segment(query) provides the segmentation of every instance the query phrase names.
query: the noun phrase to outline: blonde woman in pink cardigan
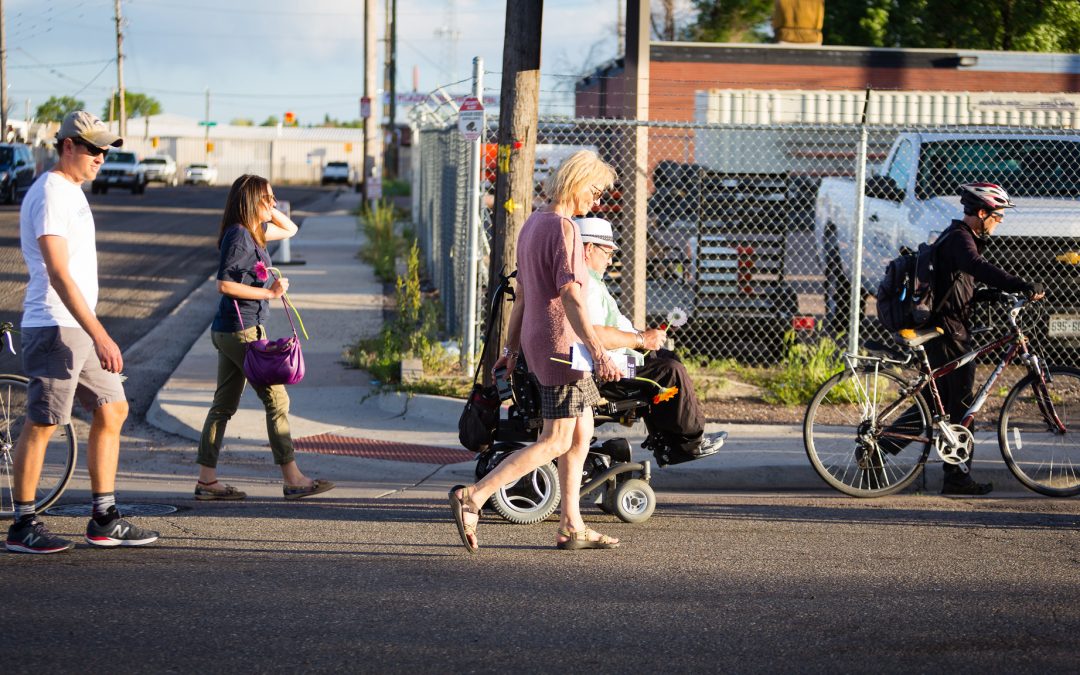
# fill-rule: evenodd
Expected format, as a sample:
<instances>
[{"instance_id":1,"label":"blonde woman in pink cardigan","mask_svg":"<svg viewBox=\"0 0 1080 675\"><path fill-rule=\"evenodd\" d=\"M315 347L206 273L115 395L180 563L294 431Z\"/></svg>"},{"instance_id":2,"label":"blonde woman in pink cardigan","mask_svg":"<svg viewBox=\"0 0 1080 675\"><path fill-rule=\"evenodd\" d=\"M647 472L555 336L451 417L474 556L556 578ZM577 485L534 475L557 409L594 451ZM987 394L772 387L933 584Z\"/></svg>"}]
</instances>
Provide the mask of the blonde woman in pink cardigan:
<instances>
[{"instance_id":1,"label":"blonde woman in pink cardigan","mask_svg":"<svg viewBox=\"0 0 1080 675\"><path fill-rule=\"evenodd\" d=\"M518 237L516 299L511 315L506 345L496 366L513 370L518 354L523 354L540 384L544 425L538 442L514 453L475 485L453 487L449 494L450 506L463 544L471 554L479 549L476 528L481 507L500 486L512 482L557 457L562 496L556 546L561 549L616 548L620 541L587 528L580 513L579 494L584 463L593 433L593 406L601 399L594 378L604 381L620 378L620 371L607 355L589 320L585 302L588 275L580 233L572 218L588 213L614 181L614 170L592 151L579 151L565 160L550 179L551 203L528 218ZM566 363L572 343L583 342L595 363L593 375L573 370Z\"/></svg>"}]
</instances>

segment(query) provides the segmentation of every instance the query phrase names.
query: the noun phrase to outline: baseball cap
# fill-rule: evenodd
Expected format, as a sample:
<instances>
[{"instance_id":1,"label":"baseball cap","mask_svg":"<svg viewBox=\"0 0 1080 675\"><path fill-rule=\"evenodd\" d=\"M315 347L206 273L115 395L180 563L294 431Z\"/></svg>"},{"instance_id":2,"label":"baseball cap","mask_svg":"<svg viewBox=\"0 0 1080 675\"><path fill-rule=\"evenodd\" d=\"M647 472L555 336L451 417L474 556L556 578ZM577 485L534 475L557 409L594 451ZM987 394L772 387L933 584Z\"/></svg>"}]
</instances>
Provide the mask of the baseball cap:
<instances>
[{"instance_id":1,"label":"baseball cap","mask_svg":"<svg viewBox=\"0 0 1080 675\"><path fill-rule=\"evenodd\" d=\"M620 250L618 246L615 242L611 223L605 219L593 217L579 218L575 221L578 225L583 243L591 243L611 247L616 250Z\"/></svg>"},{"instance_id":2,"label":"baseball cap","mask_svg":"<svg viewBox=\"0 0 1080 675\"><path fill-rule=\"evenodd\" d=\"M114 133L97 117L91 113L84 110L68 113L63 120L57 135L58 140L78 137L98 147L108 146L119 147L123 145L123 139L118 135Z\"/></svg>"}]
</instances>

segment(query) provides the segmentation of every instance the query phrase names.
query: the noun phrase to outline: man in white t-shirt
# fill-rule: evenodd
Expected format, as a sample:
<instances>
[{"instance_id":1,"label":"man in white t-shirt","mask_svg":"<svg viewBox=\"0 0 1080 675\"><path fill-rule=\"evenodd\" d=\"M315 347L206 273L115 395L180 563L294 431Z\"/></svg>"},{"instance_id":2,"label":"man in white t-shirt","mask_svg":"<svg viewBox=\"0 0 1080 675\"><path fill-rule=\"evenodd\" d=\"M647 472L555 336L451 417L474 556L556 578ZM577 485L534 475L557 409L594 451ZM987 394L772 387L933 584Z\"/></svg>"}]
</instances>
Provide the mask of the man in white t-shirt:
<instances>
[{"instance_id":1,"label":"man in white t-shirt","mask_svg":"<svg viewBox=\"0 0 1080 675\"><path fill-rule=\"evenodd\" d=\"M637 375L654 381L666 387L678 387L678 392L673 399L653 404L644 418L649 435L643 447L653 452L660 466L688 461L716 453L724 443L727 432L704 435L705 420L688 373L676 355L663 347L667 339L667 331L658 329L638 330L628 318L620 312L615 300L605 285L604 274L618 248L610 222L604 219L592 217L577 220L584 249L584 256L591 278L586 295L587 310L595 331L606 349L632 349L650 352L643 365L637 367ZM623 381L614 385L621 390L628 385Z\"/></svg>"},{"instance_id":2,"label":"man in white t-shirt","mask_svg":"<svg viewBox=\"0 0 1080 675\"><path fill-rule=\"evenodd\" d=\"M26 418L18 438L14 462L15 522L8 531L5 548L12 552L46 554L71 550L73 543L50 533L36 517L35 498L46 447L58 424L67 424L76 398L93 414L87 453L94 509L86 531L86 541L93 546L139 546L157 541L159 534L138 527L122 518L116 508L114 488L122 425L129 411L120 375L123 365L121 351L94 314L98 296L97 262L94 220L81 186L95 177L110 146L119 147L124 142L91 113L77 110L64 117L55 145L59 158L54 168L37 179L25 197L20 212L21 247L29 274L21 325L22 355L25 374L30 378Z\"/></svg>"}]
</instances>

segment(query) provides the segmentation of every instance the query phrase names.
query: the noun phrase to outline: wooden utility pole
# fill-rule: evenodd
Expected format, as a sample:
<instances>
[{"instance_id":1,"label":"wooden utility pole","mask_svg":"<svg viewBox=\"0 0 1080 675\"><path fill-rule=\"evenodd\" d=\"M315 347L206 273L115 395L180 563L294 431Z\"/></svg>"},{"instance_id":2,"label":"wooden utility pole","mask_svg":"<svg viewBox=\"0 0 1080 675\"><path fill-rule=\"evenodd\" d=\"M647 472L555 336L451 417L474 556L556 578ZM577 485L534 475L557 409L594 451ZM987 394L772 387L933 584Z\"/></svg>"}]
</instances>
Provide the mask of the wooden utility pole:
<instances>
[{"instance_id":1,"label":"wooden utility pole","mask_svg":"<svg viewBox=\"0 0 1080 675\"><path fill-rule=\"evenodd\" d=\"M532 202L537 131L543 0L507 0L505 26L498 142L498 157L494 212L495 216L490 259L488 293L498 286L498 275L502 272L509 273L516 269L516 244L520 228L532 211ZM504 343L509 320L510 306L508 302L502 308L499 324L492 336L494 348L488 348L483 372L486 381L490 381L490 370Z\"/></svg>"},{"instance_id":2,"label":"wooden utility pole","mask_svg":"<svg viewBox=\"0 0 1080 675\"><path fill-rule=\"evenodd\" d=\"M386 25L384 89L386 93L386 104L384 108L387 124L385 137L388 141L384 153L384 160L383 167L386 174L385 178L397 178L397 152L398 142L396 124L396 57L397 49L396 28L397 0L386 0Z\"/></svg>"},{"instance_id":3,"label":"wooden utility pole","mask_svg":"<svg viewBox=\"0 0 1080 675\"><path fill-rule=\"evenodd\" d=\"M381 180L381 151L379 118L381 109L378 97L376 73L377 69L376 55L377 47L375 13L375 0L365 0L364 14L365 20L364 46L365 58L365 70L363 96L369 100L367 115L363 120L364 128L364 149L363 183L366 199L371 195L370 202L373 208L376 199L371 190L373 179Z\"/></svg>"},{"instance_id":4,"label":"wooden utility pole","mask_svg":"<svg viewBox=\"0 0 1080 675\"><path fill-rule=\"evenodd\" d=\"M626 208L619 224L622 230L625 272L621 281L626 312L636 326L644 326L646 322L646 293L647 213L648 127L638 124L627 129L622 164L617 168L620 180L629 199L624 201ZM627 29L625 63L630 89L630 105L623 116L645 122L649 117L650 27L651 17L649 0L627 0Z\"/></svg>"},{"instance_id":5,"label":"wooden utility pole","mask_svg":"<svg viewBox=\"0 0 1080 675\"><path fill-rule=\"evenodd\" d=\"M8 96L6 78L6 34L5 30L3 0L0 0L0 135L0 140L7 143L8 111ZM26 131L28 137L29 131L29 126Z\"/></svg>"},{"instance_id":6,"label":"wooden utility pole","mask_svg":"<svg viewBox=\"0 0 1080 675\"><path fill-rule=\"evenodd\" d=\"M125 91L123 75L123 55L122 44L123 38L122 27L121 0L115 0L116 45L117 51L117 69L119 124L118 127L120 137L126 137L126 110Z\"/></svg>"}]
</instances>

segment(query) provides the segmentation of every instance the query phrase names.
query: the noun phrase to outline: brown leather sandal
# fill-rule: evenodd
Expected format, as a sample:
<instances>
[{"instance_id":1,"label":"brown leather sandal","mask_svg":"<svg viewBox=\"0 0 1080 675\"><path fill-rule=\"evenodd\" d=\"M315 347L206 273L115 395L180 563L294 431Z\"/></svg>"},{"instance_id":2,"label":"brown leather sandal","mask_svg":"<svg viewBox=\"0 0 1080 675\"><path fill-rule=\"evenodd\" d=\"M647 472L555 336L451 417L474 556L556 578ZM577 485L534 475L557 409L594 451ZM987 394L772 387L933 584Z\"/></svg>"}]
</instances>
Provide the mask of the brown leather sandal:
<instances>
[{"instance_id":1,"label":"brown leather sandal","mask_svg":"<svg viewBox=\"0 0 1080 675\"><path fill-rule=\"evenodd\" d=\"M590 528L585 528L584 530L572 531L561 527L558 531L558 536L567 537L566 541L557 541L557 548L564 550L599 549L613 549L620 547L620 542L612 537L598 533ZM596 539L589 538L591 534L599 535Z\"/></svg>"},{"instance_id":2,"label":"brown leather sandal","mask_svg":"<svg viewBox=\"0 0 1080 675\"><path fill-rule=\"evenodd\" d=\"M476 553L479 548L476 532L476 524L467 524L464 519L464 514L468 513L476 515L479 521L480 510L468 503L471 488L461 485L456 485L450 489L448 496L451 509L462 542L470 553ZM461 496L456 495L461 490Z\"/></svg>"}]
</instances>

